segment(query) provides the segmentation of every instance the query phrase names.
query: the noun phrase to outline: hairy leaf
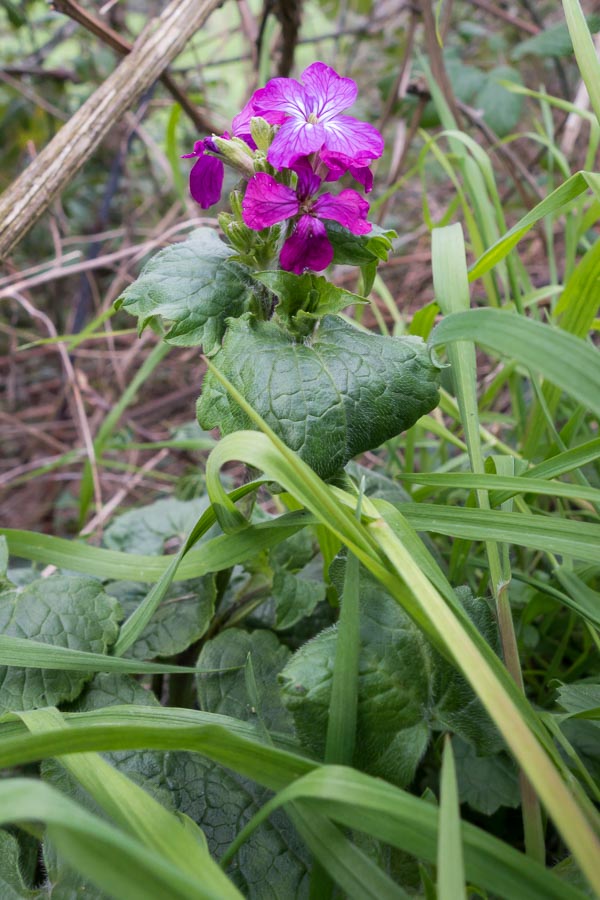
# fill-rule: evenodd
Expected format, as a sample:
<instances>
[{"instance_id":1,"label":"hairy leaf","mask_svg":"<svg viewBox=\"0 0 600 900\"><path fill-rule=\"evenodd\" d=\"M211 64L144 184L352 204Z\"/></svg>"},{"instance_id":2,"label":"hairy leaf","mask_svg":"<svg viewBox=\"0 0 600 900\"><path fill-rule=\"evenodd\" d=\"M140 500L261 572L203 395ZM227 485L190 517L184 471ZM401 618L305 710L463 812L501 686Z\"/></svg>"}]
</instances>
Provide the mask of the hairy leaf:
<instances>
[{"instance_id":1,"label":"hairy leaf","mask_svg":"<svg viewBox=\"0 0 600 900\"><path fill-rule=\"evenodd\" d=\"M537 56L542 58L568 56L573 55L573 46L567 25L563 21L556 25L542 30L538 34L519 43L513 50L511 54L512 59L516 61L527 55ZM586 19L591 32L594 33L600 29L600 15L594 13Z\"/></svg>"},{"instance_id":2,"label":"hairy leaf","mask_svg":"<svg viewBox=\"0 0 600 900\"><path fill-rule=\"evenodd\" d=\"M328 221L326 225L327 235L334 249L333 261L335 264L364 266L379 260L386 261L392 248L392 238L397 236L395 231L391 229L386 229L374 224L371 232L365 235L354 235L345 228L334 222Z\"/></svg>"},{"instance_id":3,"label":"hairy leaf","mask_svg":"<svg viewBox=\"0 0 600 900\"><path fill-rule=\"evenodd\" d=\"M186 241L164 248L146 264L137 280L124 291L116 304L139 318L139 331L159 318L171 324L164 338L168 343L180 346L193 346L202 345L205 353L210 355L217 350L225 330L227 317L240 315L250 306L256 286L245 267L229 259L235 252L222 242L212 228L199 228Z\"/></svg>"},{"instance_id":4,"label":"hairy leaf","mask_svg":"<svg viewBox=\"0 0 600 900\"><path fill-rule=\"evenodd\" d=\"M36 900L42 897L42 893L28 888L24 881L20 866L20 847L18 839L5 830L0 828L0 897L4 900Z\"/></svg>"},{"instance_id":5,"label":"hairy leaf","mask_svg":"<svg viewBox=\"0 0 600 900\"><path fill-rule=\"evenodd\" d=\"M125 655L146 660L158 657L172 657L186 649L204 634L213 615L216 592L214 576L210 574L197 579L183 582L174 582L148 624ZM142 583L132 582L115 582L106 586L106 591L119 600L126 616L130 616L148 594L148 587Z\"/></svg>"},{"instance_id":6,"label":"hairy leaf","mask_svg":"<svg viewBox=\"0 0 600 900\"><path fill-rule=\"evenodd\" d=\"M453 743L460 800L468 804L474 810L490 816L502 806L516 808L520 801L517 769L511 759L505 754L486 756L478 756L471 745L455 737Z\"/></svg>"},{"instance_id":7,"label":"hairy leaf","mask_svg":"<svg viewBox=\"0 0 600 900\"><path fill-rule=\"evenodd\" d=\"M520 74L516 69L506 66L498 66L485 74L484 82L473 99L473 106L483 111L483 118L498 136L502 137L510 133L517 126L523 106L523 99L522 95L509 91L501 82L508 81L522 85L522 79Z\"/></svg>"},{"instance_id":8,"label":"hairy leaf","mask_svg":"<svg viewBox=\"0 0 600 900\"><path fill-rule=\"evenodd\" d=\"M361 618L356 749L354 764L364 771L404 786L412 780L417 765L427 746L432 730L450 730L470 743L482 753L496 753L502 745L497 732L471 688L460 674L432 648L416 625L373 577L361 568L360 573ZM299 738L315 754L322 757L328 720L337 632L334 627L325 630L300 648L293 656L280 675L283 700L293 715ZM466 588L456 592L467 612L489 643L497 647L497 632L493 616L484 601L474 599ZM343 581L344 561L337 558L329 573L340 594Z\"/></svg>"},{"instance_id":9,"label":"hairy leaf","mask_svg":"<svg viewBox=\"0 0 600 900\"><path fill-rule=\"evenodd\" d=\"M276 313L291 323L299 313L308 318L316 319L328 314L335 314L352 304L363 304L367 302L362 297L333 284L324 277L308 272L299 276L282 270L259 272L254 277L280 298Z\"/></svg>"},{"instance_id":10,"label":"hairy leaf","mask_svg":"<svg viewBox=\"0 0 600 900\"><path fill-rule=\"evenodd\" d=\"M281 570L275 573L273 581L273 595L276 613L275 626L276 630L284 630L293 626L301 619L313 613L317 605L325 599L326 589L323 581L310 577L312 566L307 572L295 574Z\"/></svg>"},{"instance_id":11,"label":"hairy leaf","mask_svg":"<svg viewBox=\"0 0 600 900\"><path fill-rule=\"evenodd\" d=\"M438 367L421 339L413 337L394 338L361 332L337 317L325 316L310 342L297 342L274 322L260 322L246 316L231 324L222 348L216 358L216 365L283 441L323 478L331 477L356 455L379 445L412 425L438 403ZM205 378L203 392L198 404L198 416L201 426L208 429L218 426L223 434L254 427L248 417L230 397L215 376L210 373Z\"/></svg>"},{"instance_id":12,"label":"hairy leaf","mask_svg":"<svg viewBox=\"0 0 600 900\"><path fill-rule=\"evenodd\" d=\"M104 544L110 549L139 554L159 555L165 553L165 543L175 538L181 545L200 516L208 508L209 500L205 496L188 501L184 501L173 498L162 499L140 508L132 509L116 517L107 528L104 534Z\"/></svg>"},{"instance_id":13,"label":"hairy leaf","mask_svg":"<svg viewBox=\"0 0 600 900\"><path fill-rule=\"evenodd\" d=\"M9 590L0 594L0 633L21 638L31 638L38 642L98 653L106 653L118 636L118 622L122 615L118 601L105 593L99 581L87 577L55 575L44 579L38 579L21 590ZM89 678L89 674L69 671L7 667L0 667L0 710L29 709L75 699Z\"/></svg>"},{"instance_id":14,"label":"hairy leaf","mask_svg":"<svg viewBox=\"0 0 600 900\"><path fill-rule=\"evenodd\" d=\"M364 771L404 785L410 782L429 739L429 727L423 714L431 702L431 680L434 657L426 639L403 611L365 571L360 572L361 618L356 748L354 763ZM337 633L336 628L329 628L300 648L285 667L280 676L283 700L293 715L299 737L308 748L322 758L325 747ZM333 581L339 581L340 567L337 562L332 569Z\"/></svg>"},{"instance_id":15,"label":"hairy leaf","mask_svg":"<svg viewBox=\"0 0 600 900\"><path fill-rule=\"evenodd\" d=\"M290 651L279 643L275 635L267 631L257 631L250 633L231 627L205 644L198 658L198 666L213 670L232 670L208 672L197 676L198 697L201 708L207 711L231 716L246 721L260 721L267 729L282 732L293 731L291 719L281 701L276 678L290 657Z\"/></svg>"}]
</instances>

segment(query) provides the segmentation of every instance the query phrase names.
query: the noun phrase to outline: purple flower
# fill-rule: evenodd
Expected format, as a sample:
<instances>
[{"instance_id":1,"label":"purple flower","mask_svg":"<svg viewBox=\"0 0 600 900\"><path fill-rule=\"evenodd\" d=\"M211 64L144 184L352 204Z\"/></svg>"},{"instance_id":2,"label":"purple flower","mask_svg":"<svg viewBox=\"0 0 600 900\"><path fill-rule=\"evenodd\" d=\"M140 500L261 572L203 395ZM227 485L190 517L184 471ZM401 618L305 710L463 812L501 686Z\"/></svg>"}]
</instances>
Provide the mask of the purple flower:
<instances>
[{"instance_id":1,"label":"purple flower","mask_svg":"<svg viewBox=\"0 0 600 900\"><path fill-rule=\"evenodd\" d=\"M263 117L272 124L282 123L267 154L268 161L277 169L291 167L296 159L323 150L342 155L357 162L360 168L383 153L383 140L376 127L340 113L353 104L357 94L357 84L351 79L342 77L322 62L315 62L301 73L303 84L288 78L274 78L265 87L255 92L251 101L254 113Z\"/></svg>"},{"instance_id":2,"label":"purple flower","mask_svg":"<svg viewBox=\"0 0 600 900\"><path fill-rule=\"evenodd\" d=\"M224 176L224 166L222 161L214 156L205 154L205 150L217 151L211 137L195 142L193 152L182 156L182 158L196 158L196 162L190 172L190 192L194 200L199 203L202 209L207 209L219 201L221 194ZM224 136L228 136L226 132Z\"/></svg>"},{"instance_id":3,"label":"purple flower","mask_svg":"<svg viewBox=\"0 0 600 900\"><path fill-rule=\"evenodd\" d=\"M327 167L328 171L324 179L326 182L337 181L348 172L364 187L366 193L371 192L373 185L373 175L369 167L370 158L358 156L357 158L353 159L343 154L325 150L320 152L320 161Z\"/></svg>"},{"instance_id":4,"label":"purple flower","mask_svg":"<svg viewBox=\"0 0 600 900\"><path fill-rule=\"evenodd\" d=\"M357 235L370 233L372 226L366 220L369 207L368 202L352 189L343 190L337 197L327 193L314 198L322 180L313 170L308 160L300 159L293 166L298 176L298 183L295 189L282 184L266 173L257 173L249 182L242 205L244 223L251 229L260 230L288 219L297 219L292 232L283 245L280 257L280 265L285 270L300 274L307 269L318 271L325 269L332 261L334 252L321 219L334 220Z\"/></svg>"},{"instance_id":5,"label":"purple flower","mask_svg":"<svg viewBox=\"0 0 600 900\"><path fill-rule=\"evenodd\" d=\"M211 136L195 143L193 153L182 155L182 158L196 158L196 162L190 173L190 192L193 198L203 209L207 209L219 201L221 194L224 177L224 166L222 160L204 152L219 153L218 149ZM251 136L250 129L250 119L254 114L251 99L238 115L232 121L232 135L243 140L254 150L256 146ZM231 135L227 132L220 136L225 139L230 139Z\"/></svg>"}]
</instances>

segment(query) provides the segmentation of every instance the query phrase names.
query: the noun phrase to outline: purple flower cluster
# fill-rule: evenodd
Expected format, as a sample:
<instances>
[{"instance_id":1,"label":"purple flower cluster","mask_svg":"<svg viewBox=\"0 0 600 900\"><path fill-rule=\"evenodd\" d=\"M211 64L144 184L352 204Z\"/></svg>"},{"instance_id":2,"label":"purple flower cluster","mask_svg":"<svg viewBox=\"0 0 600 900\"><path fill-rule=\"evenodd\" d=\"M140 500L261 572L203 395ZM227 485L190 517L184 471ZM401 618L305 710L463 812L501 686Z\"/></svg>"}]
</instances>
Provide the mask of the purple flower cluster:
<instances>
[{"instance_id":1,"label":"purple flower cluster","mask_svg":"<svg viewBox=\"0 0 600 900\"><path fill-rule=\"evenodd\" d=\"M369 192L372 186L371 162L383 153L383 139L375 127L342 113L356 100L357 86L352 79L342 77L322 62L315 62L302 73L302 83L290 78L274 78L256 92L232 124L232 135L244 141L252 150L256 148L251 136L250 120L258 116L274 127L275 134L266 154L267 162L279 173L286 173L285 181L296 181L293 188L260 170L250 178L242 205L244 224L255 231L289 220L288 233L280 255L280 266L299 275L306 269L324 270L333 259L333 250L322 220L333 220L358 235L368 233L372 227L366 220L369 204L356 190L346 189L336 196L329 193L318 194L322 183L336 181L348 172ZM211 137L196 143L192 155L197 160L190 174L190 187L193 198L205 209L212 205L220 198L223 180L223 162Z\"/></svg>"}]
</instances>

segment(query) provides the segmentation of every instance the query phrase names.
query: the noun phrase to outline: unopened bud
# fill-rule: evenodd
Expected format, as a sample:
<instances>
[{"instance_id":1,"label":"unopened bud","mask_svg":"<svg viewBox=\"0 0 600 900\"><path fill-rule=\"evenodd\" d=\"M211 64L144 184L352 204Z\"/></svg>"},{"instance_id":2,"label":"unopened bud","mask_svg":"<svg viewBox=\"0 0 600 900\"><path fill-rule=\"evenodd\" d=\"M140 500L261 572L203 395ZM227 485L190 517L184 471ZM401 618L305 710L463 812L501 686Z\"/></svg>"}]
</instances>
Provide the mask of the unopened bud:
<instances>
[{"instance_id":1,"label":"unopened bud","mask_svg":"<svg viewBox=\"0 0 600 900\"><path fill-rule=\"evenodd\" d=\"M266 120L258 116L250 118L250 124L251 136L259 150L266 152L270 146L273 140L275 132L273 127Z\"/></svg>"},{"instance_id":2,"label":"unopened bud","mask_svg":"<svg viewBox=\"0 0 600 900\"><path fill-rule=\"evenodd\" d=\"M233 247L240 252L247 252L252 244L254 236L245 225L236 222L232 222L227 227L225 233Z\"/></svg>"},{"instance_id":3,"label":"unopened bud","mask_svg":"<svg viewBox=\"0 0 600 900\"><path fill-rule=\"evenodd\" d=\"M233 217L236 221L241 223L243 221L242 208L242 198L243 200L242 192L238 190L235 190L230 193L229 199Z\"/></svg>"},{"instance_id":4,"label":"unopened bud","mask_svg":"<svg viewBox=\"0 0 600 900\"><path fill-rule=\"evenodd\" d=\"M229 139L213 136L212 141L220 155L230 164L243 174L249 178L254 174L253 159L253 152L245 142L238 138L234 137Z\"/></svg>"}]
</instances>

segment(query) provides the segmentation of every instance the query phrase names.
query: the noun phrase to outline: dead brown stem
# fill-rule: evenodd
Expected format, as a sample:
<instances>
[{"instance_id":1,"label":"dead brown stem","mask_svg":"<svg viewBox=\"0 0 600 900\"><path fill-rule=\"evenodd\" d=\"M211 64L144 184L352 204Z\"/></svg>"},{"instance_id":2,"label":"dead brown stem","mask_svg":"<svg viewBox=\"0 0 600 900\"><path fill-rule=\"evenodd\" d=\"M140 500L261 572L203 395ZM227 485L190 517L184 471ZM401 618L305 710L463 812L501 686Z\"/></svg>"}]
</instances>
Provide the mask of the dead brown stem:
<instances>
[{"instance_id":1,"label":"dead brown stem","mask_svg":"<svg viewBox=\"0 0 600 900\"><path fill-rule=\"evenodd\" d=\"M122 55L130 54L133 45L100 19L82 7L74 0L54 0L52 5L55 10L68 16ZM199 129L211 133L218 130L203 111L194 105L177 84L169 73L166 71L161 74L160 79L172 96Z\"/></svg>"},{"instance_id":2,"label":"dead brown stem","mask_svg":"<svg viewBox=\"0 0 600 900\"><path fill-rule=\"evenodd\" d=\"M212 11L221 5L222 0L172 0L160 16L150 22L137 39L127 57L91 96L0 198L0 258L4 257L28 231L83 165L113 126L162 73L171 60L179 54L191 37L206 20Z\"/></svg>"}]
</instances>

